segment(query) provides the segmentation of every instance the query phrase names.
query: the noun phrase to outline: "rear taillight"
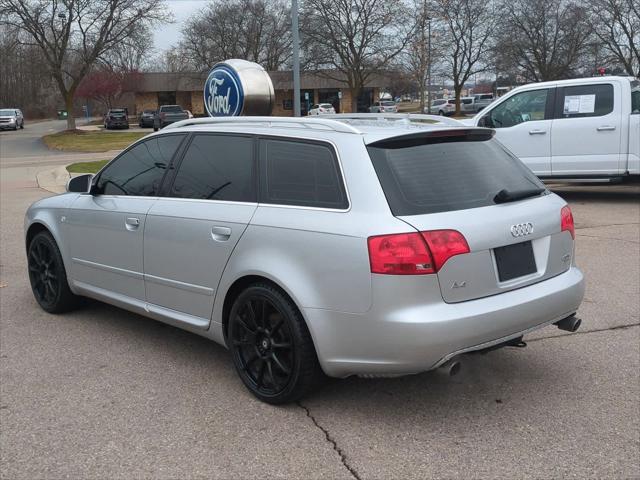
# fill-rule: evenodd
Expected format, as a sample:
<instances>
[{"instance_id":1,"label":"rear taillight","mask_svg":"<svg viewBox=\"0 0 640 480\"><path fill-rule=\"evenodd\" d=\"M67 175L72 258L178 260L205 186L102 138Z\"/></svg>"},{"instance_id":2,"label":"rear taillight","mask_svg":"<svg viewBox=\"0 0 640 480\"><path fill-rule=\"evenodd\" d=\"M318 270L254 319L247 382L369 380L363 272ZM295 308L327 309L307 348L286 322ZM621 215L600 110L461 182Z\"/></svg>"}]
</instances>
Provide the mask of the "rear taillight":
<instances>
[{"instance_id":1,"label":"rear taillight","mask_svg":"<svg viewBox=\"0 0 640 480\"><path fill-rule=\"evenodd\" d=\"M436 273L449 258L455 255L469 252L469 248L463 234L453 230L439 230L433 231L375 236L368 239L371 273L395 275L419 275Z\"/></svg>"},{"instance_id":2,"label":"rear taillight","mask_svg":"<svg viewBox=\"0 0 640 480\"><path fill-rule=\"evenodd\" d=\"M446 261L453 256L471 252L466 240L460 232L453 230L436 230L432 231L422 232L422 235L425 239L431 252L434 261L435 271L439 271Z\"/></svg>"},{"instance_id":3,"label":"rear taillight","mask_svg":"<svg viewBox=\"0 0 640 480\"><path fill-rule=\"evenodd\" d=\"M569 231L573 239L575 239L575 231L574 222L571 210L569 206L564 206L561 210L561 231Z\"/></svg>"}]
</instances>

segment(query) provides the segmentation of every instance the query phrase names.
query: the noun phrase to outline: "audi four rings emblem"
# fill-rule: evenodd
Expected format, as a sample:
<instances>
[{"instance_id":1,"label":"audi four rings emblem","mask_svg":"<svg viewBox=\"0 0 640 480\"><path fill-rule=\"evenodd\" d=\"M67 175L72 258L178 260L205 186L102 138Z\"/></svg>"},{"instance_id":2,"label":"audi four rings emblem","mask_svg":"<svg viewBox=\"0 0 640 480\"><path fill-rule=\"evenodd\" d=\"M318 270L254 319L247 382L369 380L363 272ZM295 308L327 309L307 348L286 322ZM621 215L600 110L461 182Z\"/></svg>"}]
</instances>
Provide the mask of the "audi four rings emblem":
<instances>
[{"instance_id":1,"label":"audi four rings emblem","mask_svg":"<svg viewBox=\"0 0 640 480\"><path fill-rule=\"evenodd\" d=\"M516 224L511 226L510 230L513 237L519 237L528 235L533 232L533 225L530 221L526 223Z\"/></svg>"}]
</instances>

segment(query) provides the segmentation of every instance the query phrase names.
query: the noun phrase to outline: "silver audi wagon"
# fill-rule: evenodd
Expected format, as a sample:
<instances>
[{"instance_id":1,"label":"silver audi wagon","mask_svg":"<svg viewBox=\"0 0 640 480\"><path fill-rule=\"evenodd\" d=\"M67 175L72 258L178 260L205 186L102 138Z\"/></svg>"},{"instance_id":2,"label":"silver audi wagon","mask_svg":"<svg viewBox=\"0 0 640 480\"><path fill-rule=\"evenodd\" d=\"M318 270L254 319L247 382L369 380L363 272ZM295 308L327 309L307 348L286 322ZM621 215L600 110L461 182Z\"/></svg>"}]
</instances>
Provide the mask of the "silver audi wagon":
<instances>
[{"instance_id":1,"label":"silver audi wagon","mask_svg":"<svg viewBox=\"0 0 640 480\"><path fill-rule=\"evenodd\" d=\"M137 141L96 174L72 178L67 193L34 202L25 216L25 234L29 276L35 299L47 312L58 313L74 308L79 297L91 297L208 337L229 349L240 379L257 398L270 403L292 402L307 393L326 375L334 377L406 375L440 368L454 374L462 354L524 344L522 335L550 324L574 332L581 322L575 315L584 295L584 279L574 260L574 225L570 209L496 140L491 129L465 127L451 119L418 115L369 114L297 119L262 117L192 119L179 122Z\"/></svg>"}]
</instances>

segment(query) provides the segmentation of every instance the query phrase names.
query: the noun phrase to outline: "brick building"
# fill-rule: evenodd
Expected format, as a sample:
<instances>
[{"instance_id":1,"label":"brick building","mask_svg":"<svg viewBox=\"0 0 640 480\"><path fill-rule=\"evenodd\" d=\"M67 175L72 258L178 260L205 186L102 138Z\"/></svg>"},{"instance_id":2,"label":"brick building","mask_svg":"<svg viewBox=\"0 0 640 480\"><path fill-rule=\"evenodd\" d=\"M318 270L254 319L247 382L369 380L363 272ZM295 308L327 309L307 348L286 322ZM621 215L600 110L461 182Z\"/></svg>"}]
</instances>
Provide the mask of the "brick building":
<instances>
[{"instance_id":1,"label":"brick building","mask_svg":"<svg viewBox=\"0 0 640 480\"><path fill-rule=\"evenodd\" d=\"M142 74L134 94L133 105L129 106L130 112L138 114L145 109L157 109L160 104L178 104L190 111L196 116L205 115L203 100L203 88L207 77L207 73L162 73L150 72ZM301 104L303 116L311 105L319 103L332 103L337 112L351 113L352 93L345 83L317 73L301 72ZM275 102L272 115L281 116L293 116L293 77L291 71L269 72L275 91ZM369 106L379 99L379 95L389 83L388 76L381 74L373 74L358 98L358 111L368 111ZM340 99L339 91L342 95Z\"/></svg>"}]
</instances>

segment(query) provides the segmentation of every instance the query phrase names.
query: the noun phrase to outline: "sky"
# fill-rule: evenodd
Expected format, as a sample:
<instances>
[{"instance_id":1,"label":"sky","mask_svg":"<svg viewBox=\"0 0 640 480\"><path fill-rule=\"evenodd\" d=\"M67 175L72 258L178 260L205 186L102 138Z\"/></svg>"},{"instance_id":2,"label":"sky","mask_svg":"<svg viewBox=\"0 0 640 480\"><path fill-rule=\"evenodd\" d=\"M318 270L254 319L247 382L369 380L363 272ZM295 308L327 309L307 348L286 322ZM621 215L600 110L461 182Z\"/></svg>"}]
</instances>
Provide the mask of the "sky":
<instances>
[{"instance_id":1,"label":"sky","mask_svg":"<svg viewBox=\"0 0 640 480\"><path fill-rule=\"evenodd\" d=\"M154 28L154 37L155 47L158 52L166 50L180 41L180 32L186 19L206 6L209 0L165 0L168 10L173 14L174 20L174 24L167 24Z\"/></svg>"}]
</instances>

